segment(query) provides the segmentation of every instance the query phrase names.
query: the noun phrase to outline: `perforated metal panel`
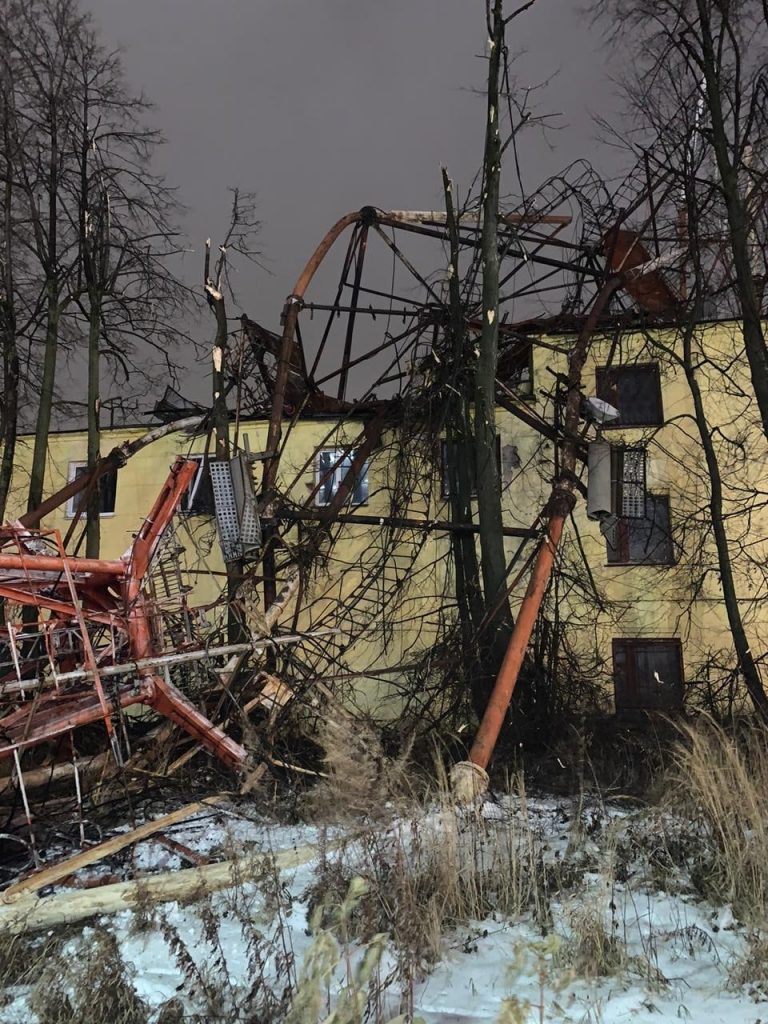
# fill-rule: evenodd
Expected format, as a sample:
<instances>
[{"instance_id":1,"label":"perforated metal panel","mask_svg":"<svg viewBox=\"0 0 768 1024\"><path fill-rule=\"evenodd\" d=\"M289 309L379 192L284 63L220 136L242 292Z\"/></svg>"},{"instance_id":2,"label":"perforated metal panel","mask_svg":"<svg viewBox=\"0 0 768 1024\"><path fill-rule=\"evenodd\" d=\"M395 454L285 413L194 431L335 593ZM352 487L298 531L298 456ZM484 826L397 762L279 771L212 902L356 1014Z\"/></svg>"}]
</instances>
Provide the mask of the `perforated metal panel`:
<instances>
[{"instance_id":1,"label":"perforated metal panel","mask_svg":"<svg viewBox=\"0 0 768 1024\"><path fill-rule=\"evenodd\" d=\"M229 461L210 461L210 470L216 517L221 547L225 562L247 557L259 548L261 539L260 523L257 512L250 464L246 456L242 453Z\"/></svg>"},{"instance_id":2,"label":"perforated metal panel","mask_svg":"<svg viewBox=\"0 0 768 1024\"><path fill-rule=\"evenodd\" d=\"M628 518L644 518L646 513L646 491L645 450L625 448L623 452L623 466L621 496L621 515Z\"/></svg>"},{"instance_id":3,"label":"perforated metal panel","mask_svg":"<svg viewBox=\"0 0 768 1024\"><path fill-rule=\"evenodd\" d=\"M225 562L239 558L239 539L240 529L229 461L211 461L209 465L214 498L215 511L221 547Z\"/></svg>"},{"instance_id":4,"label":"perforated metal panel","mask_svg":"<svg viewBox=\"0 0 768 1024\"><path fill-rule=\"evenodd\" d=\"M261 542L261 527L258 515L253 483L253 475L250 461L245 453L241 453L230 461L230 467L235 503L239 521L241 557L247 557L253 551L259 549Z\"/></svg>"}]
</instances>

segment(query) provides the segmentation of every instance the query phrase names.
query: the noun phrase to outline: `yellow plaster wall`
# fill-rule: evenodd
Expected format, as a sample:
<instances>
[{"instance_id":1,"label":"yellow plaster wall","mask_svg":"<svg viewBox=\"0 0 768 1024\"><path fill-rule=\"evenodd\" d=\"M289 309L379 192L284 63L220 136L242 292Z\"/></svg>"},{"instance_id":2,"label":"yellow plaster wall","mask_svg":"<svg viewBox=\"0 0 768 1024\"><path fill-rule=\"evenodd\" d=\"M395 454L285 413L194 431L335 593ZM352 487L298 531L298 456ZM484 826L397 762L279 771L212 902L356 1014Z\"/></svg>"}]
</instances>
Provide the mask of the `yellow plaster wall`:
<instances>
[{"instance_id":1,"label":"yellow plaster wall","mask_svg":"<svg viewBox=\"0 0 768 1024\"><path fill-rule=\"evenodd\" d=\"M308 609L298 620L300 629L338 628L331 664L310 645L301 654L320 676L349 671L362 672L408 663L433 646L441 628L440 611L451 588L448 535L433 532L415 546L418 535L401 534L387 565L388 580L400 578L395 619L400 623L392 632L375 600L383 585L377 575L384 531L376 526L342 526L328 561L317 569L305 598ZM691 601L691 578L705 565L717 566L711 544L692 554L684 552L677 567L609 566L598 524L587 520L583 500L573 513L581 548L572 527L567 528L562 557L576 576L558 584L562 618L579 622L571 643L592 661L596 645L602 664L597 671L610 697L612 637L681 638L688 679L714 650L730 648L728 626L714 570L695 601ZM661 369L665 425L657 430L639 428L605 432L609 440L648 443L648 488L669 495L674 516L704 507L707 493L702 477L702 456L691 414L690 394L683 375L666 363ZM132 535L151 506L175 456L203 452L203 441L170 434L136 455L118 475L115 515L101 517L103 557L117 557L129 546ZM553 445L501 408L497 418L502 447L504 517L508 526L531 527L549 492L553 468ZM290 433L280 470L280 487L298 502L305 501L315 482L315 450L349 445L358 435L361 424L318 420L301 420ZM210 522L200 517L180 517L178 536L187 549L187 564L197 585L192 598L200 603L215 600L220 587L223 566ZM565 370L568 339L560 337L534 349L534 396L526 400L531 409L552 423L555 373ZM713 422L752 437L754 414L747 394L726 394L721 375L713 371L707 378L706 405ZM391 435L385 448L373 458L369 472L370 500L363 513L386 515L390 509L389 495L396 467L398 440ZM50 437L46 495L65 483L69 462L85 460L85 433L57 433ZM701 328L696 340L699 352L723 359L740 348L738 332L728 324ZM739 587L750 600L748 618L755 645L768 642L768 618L763 611L762 590L747 573L740 574ZM434 482L411 493L405 515L450 519L449 508ZM21 514L31 455L31 438L21 438L8 517ZM380 710L393 692L384 679L369 679L355 689L361 704ZM752 465L728 468L728 484L744 479L768 492L765 458ZM594 370L607 359L613 341L597 338L584 374L584 393L595 394ZM648 361L646 338L625 336L612 362ZM596 585L609 604L602 613L585 603L586 570L580 565L582 548ZM253 452L266 448L266 422L249 422L244 428ZM102 450L145 433L145 427L105 431ZM69 523L62 508L45 519L44 526L66 531ZM768 534L768 521L750 523L756 542ZM508 538L504 545L510 559L520 541ZM515 606L525 589L527 574L514 591ZM352 597L351 619L338 612ZM672 334L659 337L674 350L677 340ZM433 502L428 507L423 494L432 488ZM747 372L737 358L735 376Z\"/></svg>"}]
</instances>

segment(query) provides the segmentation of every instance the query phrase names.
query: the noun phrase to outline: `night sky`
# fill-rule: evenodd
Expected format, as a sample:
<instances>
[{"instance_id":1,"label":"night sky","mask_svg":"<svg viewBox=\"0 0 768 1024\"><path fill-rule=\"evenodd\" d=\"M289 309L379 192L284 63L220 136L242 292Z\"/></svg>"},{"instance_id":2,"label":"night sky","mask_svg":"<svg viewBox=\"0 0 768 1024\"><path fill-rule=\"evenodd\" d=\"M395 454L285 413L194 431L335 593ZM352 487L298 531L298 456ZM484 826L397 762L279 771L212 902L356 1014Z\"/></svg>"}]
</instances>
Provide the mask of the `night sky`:
<instances>
[{"instance_id":1,"label":"night sky","mask_svg":"<svg viewBox=\"0 0 768 1024\"><path fill-rule=\"evenodd\" d=\"M460 189L467 189L481 161L484 123L485 23L483 0L114 0L90 0L105 45L122 47L128 82L156 103L155 120L168 140L157 162L188 208L183 224L193 251L184 259L184 275L191 284L202 278L202 245L207 234L217 241L227 226L229 185L257 193L264 270L244 265L234 277L242 309L276 330L281 306L302 266L326 229L344 212L368 204L386 208L442 208L440 165L445 163ZM615 116L621 105L607 72L602 42L579 11L579 0L540 0L509 28L508 42L518 87L541 86L530 96L534 114L551 115L548 132L532 127L519 139L522 179L525 192L579 156L611 169L617 158L598 143L593 113ZM513 162L505 161L502 191L520 193ZM204 318L194 331L204 338L209 325Z\"/></svg>"}]
</instances>

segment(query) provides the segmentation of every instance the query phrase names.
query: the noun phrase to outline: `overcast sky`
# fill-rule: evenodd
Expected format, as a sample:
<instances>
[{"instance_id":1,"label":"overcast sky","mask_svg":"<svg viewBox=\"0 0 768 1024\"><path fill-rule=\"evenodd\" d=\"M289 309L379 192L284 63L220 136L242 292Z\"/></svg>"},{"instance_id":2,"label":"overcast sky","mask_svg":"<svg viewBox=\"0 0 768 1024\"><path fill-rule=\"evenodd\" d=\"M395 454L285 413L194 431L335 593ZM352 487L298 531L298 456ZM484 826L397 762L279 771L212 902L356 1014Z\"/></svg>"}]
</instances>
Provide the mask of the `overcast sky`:
<instances>
[{"instance_id":1,"label":"overcast sky","mask_svg":"<svg viewBox=\"0 0 768 1024\"><path fill-rule=\"evenodd\" d=\"M184 225L197 252L186 261L188 279L202 276L202 243L209 233L215 240L226 229L229 185L257 193L262 228L259 243L271 274L243 270L240 299L248 312L269 327L277 327L282 301L320 237L342 213L368 203L383 208L432 208L441 206L440 164L445 163L460 187L468 186L481 160L484 119L483 96L485 31L484 0L89 0L107 46L122 45L128 81L157 104L157 120L168 140L158 163L190 209ZM531 10L512 24L508 40L511 51L526 51L514 66L521 87L550 81L535 94L536 112L555 115L547 138L532 130L522 139L522 168L526 192L578 156L601 162L591 114L618 109L600 43L578 12L581 0L538 0ZM517 190L510 163L505 167L505 192Z\"/></svg>"}]
</instances>

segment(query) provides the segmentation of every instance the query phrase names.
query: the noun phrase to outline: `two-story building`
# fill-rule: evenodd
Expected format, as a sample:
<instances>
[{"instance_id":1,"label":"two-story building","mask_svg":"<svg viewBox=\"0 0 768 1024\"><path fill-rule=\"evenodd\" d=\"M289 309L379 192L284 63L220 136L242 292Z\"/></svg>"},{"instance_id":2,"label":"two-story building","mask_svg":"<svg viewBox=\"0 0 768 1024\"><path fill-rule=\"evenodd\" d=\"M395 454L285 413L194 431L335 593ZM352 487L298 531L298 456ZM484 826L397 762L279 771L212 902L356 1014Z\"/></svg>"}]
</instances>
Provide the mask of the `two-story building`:
<instances>
[{"instance_id":1,"label":"two-story building","mask_svg":"<svg viewBox=\"0 0 768 1024\"><path fill-rule=\"evenodd\" d=\"M594 338L583 380L584 396L596 395L619 410L619 420L601 427L585 423L584 443L597 438L610 442L615 516L601 522L588 519L582 496L570 521L543 614L608 707L622 712L740 700L734 655L711 532L711 481L695 419L690 380L686 374L682 332L657 329ZM336 633L291 647L289 672L302 679L348 679L347 698L380 715L390 715L404 700L404 680L415 664L446 671L440 643L455 616L450 531L439 528L450 519L446 444L422 429L413 409L402 422L387 429L313 568L285 622L295 631L334 629ZM758 660L768 649L768 616L763 610L767 487L763 437L755 420L735 323L701 324L695 332L691 364L702 389L706 416L721 463L725 523L745 620ZM511 566L513 612L527 584L526 562L536 542L521 535L540 528L539 516L551 486L556 457L554 442L536 429L536 421L557 426L560 382L572 338L555 334L540 345L532 337L530 374L497 412L506 548ZM204 471L205 439L170 434L138 453L116 476L105 478L101 490L102 555L113 558L124 552L177 454L197 459L202 467L183 503L176 528L194 600L214 611L227 582ZM351 460L362 423L353 413L304 415L286 426L278 487L290 506L320 509L331 500ZM84 469L86 441L83 431L52 433L45 490L51 493ZM31 451L31 438L20 438L9 519L21 512ZM241 422L238 430L253 452L266 447L267 418ZM277 567L291 563L291 545L313 524L304 520L285 533ZM103 451L147 431L143 424L104 432ZM65 532L75 512L74 499L42 523ZM258 615L259 588L254 583L244 604ZM523 408L525 422L509 409Z\"/></svg>"}]
</instances>

